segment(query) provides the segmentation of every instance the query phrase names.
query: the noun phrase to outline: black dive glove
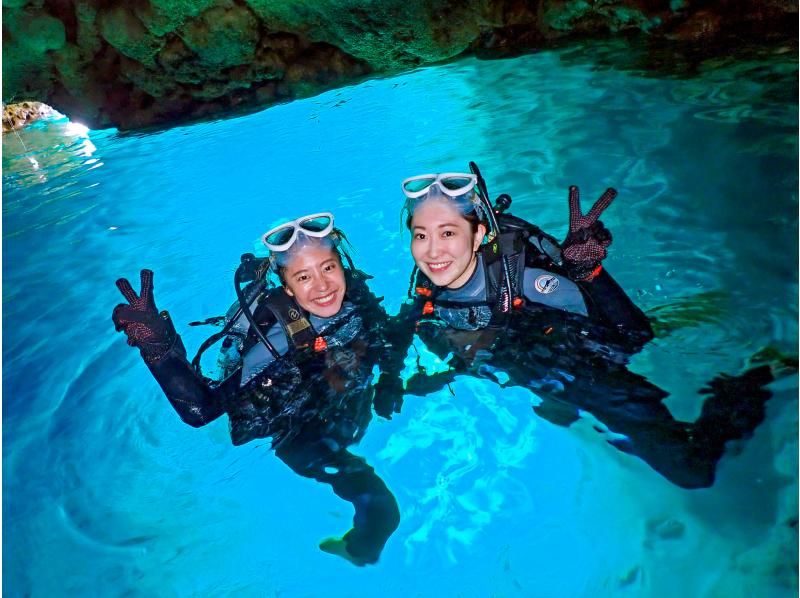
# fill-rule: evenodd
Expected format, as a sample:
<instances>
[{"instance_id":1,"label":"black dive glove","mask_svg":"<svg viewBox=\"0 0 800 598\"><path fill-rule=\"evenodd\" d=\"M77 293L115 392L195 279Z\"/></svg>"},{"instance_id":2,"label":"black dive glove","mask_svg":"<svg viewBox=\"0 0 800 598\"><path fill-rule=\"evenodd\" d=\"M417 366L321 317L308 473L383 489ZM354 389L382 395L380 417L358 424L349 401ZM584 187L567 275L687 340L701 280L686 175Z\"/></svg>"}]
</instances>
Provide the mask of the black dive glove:
<instances>
[{"instance_id":1,"label":"black dive glove","mask_svg":"<svg viewBox=\"0 0 800 598\"><path fill-rule=\"evenodd\" d=\"M403 401L404 389L402 381L399 376L382 373L375 387L374 406L375 412L382 417L386 419L391 419L393 413L400 413Z\"/></svg>"},{"instance_id":2,"label":"black dive glove","mask_svg":"<svg viewBox=\"0 0 800 598\"><path fill-rule=\"evenodd\" d=\"M153 274L151 270L144 269L140 271L141 284L140 295L136 294L128 280L122 277L115 283L129 304L118 304L113 310L112 319L117 331L124 331L128 338L128 344L139 348L143 358L149 364L156 362L169 352L175 341L177 334L168 313L164 311L159 313L153 298Z\"/></svg>"},{"instance_id":3,"label":"black dive glove","mask_svg":"<svg viewBox=\"0 0 800 598\"><path fill-rule=\"evenodd\" d=\"M616 189L608 188L592 207L586 216L582 214L580 206L579 189L572 185L569 189L569 232L561 245L562 249L563 265L571 279L578 281L590 281L599 273L601 263L607 255L607 248L612 242L612 235L599 220L600 215L611 203L617 195Z\"/></svg>"}]
</instances>

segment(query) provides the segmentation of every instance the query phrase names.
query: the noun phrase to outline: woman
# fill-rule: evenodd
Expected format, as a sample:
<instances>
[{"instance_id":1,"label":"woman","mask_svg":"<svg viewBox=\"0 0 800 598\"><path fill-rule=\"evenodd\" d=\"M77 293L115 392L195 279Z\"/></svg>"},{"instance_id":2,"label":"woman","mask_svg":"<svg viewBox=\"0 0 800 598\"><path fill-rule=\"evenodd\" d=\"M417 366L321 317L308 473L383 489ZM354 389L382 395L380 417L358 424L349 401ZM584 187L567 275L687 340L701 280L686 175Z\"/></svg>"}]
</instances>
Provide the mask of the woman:
<instances>
[{"instance_id":1,"label":"woman","mask_svg":"<svg viewBox=\"0 0 800 598\"><path fill-rule=\"evenodd\" d=\"M355 268L341 245L344 235L334 227L333 214L323 212L290 221L265 233L262 239L270 254L264 261L245 254L235 277L238 302L231 308L223 331L210 338L190 365L185 348L166 311L159 313L153 298L153 272L141 271L141 295L137 295L127 280L119 279L116 284L129 303L116 306L113 315L114 326L128 335L128 343L139 348L143 359L179 416L188 424L199 428L227 412L233 444L238 445L257 438L271 437L277 455L298 474L330 484L337 495L354 504L353 528L341 538L325 540L319 547L359 565L376 562L385 543L399 524L399 510L392 494L363 458L348 453L347 447L361 439L371 418L372 369L387 348L380 331L384 328L385 315L379 301L366 286L367 275ZM220 361L222 380L213 382L199 372L200 353L219 338L224 338ZM269 273L278 279L271 285Z\"/></svg>"},{"instance_id":2,"label":"woman","mask_svg":"<svg viewBox=\"0 0 800 598\"><path fill-rule=\"evenodd\" d=\"M493 207L476 166L471 162L472 173L418 175L404 181L406 223L411 233L411 250L416 266L412 277L414 302L401 310L400 327L405 326L405 343L414 332L440 357L450 355L451 374L468 373L499 381L498 371L506 373L510 384L528 387L545 401L534 410L553 422L567 426L579 417L579 410L590 412L616 435L610 443L641 458L674 483L687 488L710 487L726 441L748 435L764 417L764 403L772 394L762 387L773 379L767 367L754 369L737 378L719 377L711 381L701 417L695 423L677 422L662 403L667 393L625 368L626 358L654 336L648 320L601 265L612 237L598 219L617 194L609 188L585 216L580 209L578 189L571 186L569 196L570 223L568 237L560 244L531 224L502 212L510 203L509 196L501 196ZM413 389L418 382L412 378L407 387Z\"/></svg>"}]
</instances>

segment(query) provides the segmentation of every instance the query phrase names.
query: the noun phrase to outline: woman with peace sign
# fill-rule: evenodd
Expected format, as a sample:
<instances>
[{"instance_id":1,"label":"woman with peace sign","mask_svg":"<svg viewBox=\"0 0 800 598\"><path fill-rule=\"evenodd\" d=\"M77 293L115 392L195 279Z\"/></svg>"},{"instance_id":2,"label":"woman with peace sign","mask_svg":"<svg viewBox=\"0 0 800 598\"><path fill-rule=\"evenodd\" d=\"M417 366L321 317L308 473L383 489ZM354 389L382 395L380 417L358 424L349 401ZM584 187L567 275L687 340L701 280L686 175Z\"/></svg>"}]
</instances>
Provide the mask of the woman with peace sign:
<instances>
[{"instance_id":1,"label":"woman with peace sign","mask_svg":"<svg viewBox=\"0 0 800 598\"><path fill-rule=\"evenodd\" d=\"M475 330L503 324L516 314L551 313L561 312L584 317L587 321L603 325L632 348L650 340L653 335L649 321L601 266L613 237L598 218L617 196L616 190L607 189L585 216L581 211L578 187L569 189L569 232L561 244L532 224L503 212L511 204L508 195L501 195L496 206L490 204L477 167L471 163L474 172L423 175L411 177L403 182L406 223L412 235L411 250L416 266L412 275L412 294L420 304L420 316L438 319L454 328Z\"/></svg>"},{"instance_id":2,"label":"woman with peace sign","mask_svg":"<svg viewBox=\"0 0 800 598\"><path fill-rule=\"evenodd\" d=\"M406 390L431 389L435 381L447 382L462 373L529 388L544 401L533 410L554 423L569 425L587 411L612 432L609 442L626 452L637 455L672 482L687 489L712 485L715 468L728 440L748 436L764 416L764 404L772 393L762 387L773 379L769 367L755 368L738 377L720 376L709 382L700 419L691 423L676 421L662 402L669 394L625 367L628 356L654 337L649 321L601 265L613 238L598 218L618 194L608 188L586 214L581 211L578 187L569 188L569 232L561 244L532 224L504 212L511 203L508 195L500 195L493 206L477 166L470 162L471 173L426 174L407 178L403 183L406 223L411 233L411 252L416 265L411 278L410 299L396 320L395 346L408 346L415 331L428 347L448 363L451 371L433 376L416 375L406 382ZM375 404L379 413L399 412L401 400ZM389 387L391 375L387 371L380 382ZM381 400L397 395L383 393Z\"/></svg>"},{"instance_id":3,"label":"woman with peace sign","mask_svg":"<svg viewBox=\"0 0 800 598\"><path fill-rule=\"evenodd\" d=\"M153 271L141 270L141 289L138 295L126 278L116 282L127 303L118 304L111 315L116 329L126 334L129 344L138 348L147 366L181 420L194 427L204 426L227 412L232 443L238 445L260 438L269 438L277 456L298 474L330 485L336 495L354 505L353 527L340 538L328 538L319 547L360 566L376 563L387 540L399 525L399 509L392 493L364 458L350 452L349 447L361 440L371 419L373 368L380 362L387 347L382 334L386 316L378 298L367 287L368 276L356 268L342 244L345 235L334 227L333 214L325 212L290 220L266 232L261 238L270 255L262 259L245 253L234 278L238 300L228 312L223 330L211 336L191 362L167 311L159 312L154 299ZM212 380L201 374L200 357L204 350L223 338L220 380Z\"/></svg>"}]
</instances>

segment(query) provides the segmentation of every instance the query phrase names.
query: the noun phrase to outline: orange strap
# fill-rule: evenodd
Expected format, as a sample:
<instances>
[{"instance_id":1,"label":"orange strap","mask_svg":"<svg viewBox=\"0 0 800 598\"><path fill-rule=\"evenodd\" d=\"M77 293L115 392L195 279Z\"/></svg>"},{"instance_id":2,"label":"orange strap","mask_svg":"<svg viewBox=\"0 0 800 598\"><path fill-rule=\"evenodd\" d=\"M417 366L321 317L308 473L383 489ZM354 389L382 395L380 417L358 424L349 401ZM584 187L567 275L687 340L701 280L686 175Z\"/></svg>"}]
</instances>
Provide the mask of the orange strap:
<instances>
[{"instance_id":1,"label":"orange strap","mask_svg":"<svg viewBox=\"0 0 800 598\"><path fill-rule=\"evenodd\" d=\"M590 282L591 281L595 278L601 273L603 269L602 265L598 265L590 274L590 275L585 278L584 281Z\"/></svg>"}]
</instances>

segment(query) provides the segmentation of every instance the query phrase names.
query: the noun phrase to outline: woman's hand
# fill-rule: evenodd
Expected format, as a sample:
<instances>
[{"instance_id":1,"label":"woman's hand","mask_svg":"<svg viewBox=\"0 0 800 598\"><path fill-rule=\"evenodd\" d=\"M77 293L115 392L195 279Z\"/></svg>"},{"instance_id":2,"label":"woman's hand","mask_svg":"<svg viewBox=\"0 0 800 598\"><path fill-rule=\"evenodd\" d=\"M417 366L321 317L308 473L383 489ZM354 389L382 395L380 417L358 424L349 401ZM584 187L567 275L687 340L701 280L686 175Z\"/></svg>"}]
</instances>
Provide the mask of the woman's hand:
<instances>
[{"instance_id":1,"label":"woman's hand","mask_svg":"<svg viewBox=\"0 0 800 598\"><path fill-rule=\"evenodd\" d=\"M146 269L140 271L141 286L139 295L135 292L127 279L121 278L116 281L116 285L129 304L119 304L113 309L112 319L117 331L123 331L128 337L128 344L139 348L142 355L147 363L152 363L162 358L171 349L177 334L167 311L159 312L153 299L153 271Z\"/></svg>"},{"instance_id":2,"label":"woman's hand","mask_svg":"<svg viewBox=\"0 0 800 598\"><path fill-rule=\"evenodd\" d=\"M398 376L382 373L378 381L375 386L375 394L373 404L376 413L385 419L390 420L394 413L400 413L403 402L404 389L402 380Z\"/></svg>"},{"instance_id":3,"label":"woman's hand","mask_svg":"<svg viewBox=\"0 0 800 598\"><path fill-rule=\"evenodd\" d=\"M601 214L612 202L617 195L616 189L608 188L592 207L586 215L581 212L579 190L577 186L570 186L569 191L569 232L562 244L563 265L571 279L578 281L589 281L599 273L601 263L607 255L607 248L612 242L612 235L599 220Z\"/></svg>"}]
</instances>

